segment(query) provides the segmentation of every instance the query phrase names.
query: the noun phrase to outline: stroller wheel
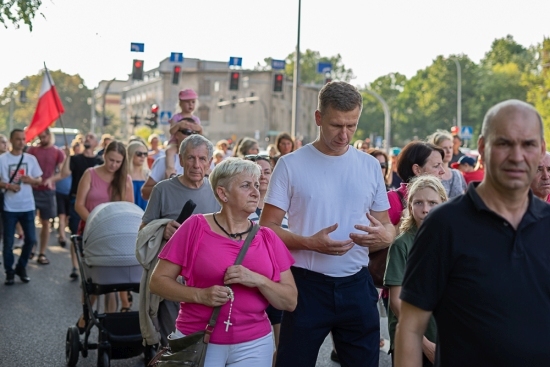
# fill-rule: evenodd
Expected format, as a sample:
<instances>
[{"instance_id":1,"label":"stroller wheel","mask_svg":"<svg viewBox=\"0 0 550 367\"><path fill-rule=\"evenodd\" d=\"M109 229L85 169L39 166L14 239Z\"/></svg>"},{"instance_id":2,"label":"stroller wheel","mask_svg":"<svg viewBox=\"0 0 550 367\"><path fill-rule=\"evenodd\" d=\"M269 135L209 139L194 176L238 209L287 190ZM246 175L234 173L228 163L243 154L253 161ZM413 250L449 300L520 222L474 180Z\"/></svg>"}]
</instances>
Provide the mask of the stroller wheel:
<instances>
[{"instance_id":1,"label":"stroller wheel","mask_svg":"<svg viewBox=\"0 0 550 367\"><path fill-rule=\"evenodd\" d=\"M97 366L100 367L110 367L110 365L109 348L104 346L100 345L98 349L98 361Z\"/></svg>"},{"instance_id":2,"label":"stroller wheel","mask_svg":"<svg viewBox=\"0 0 550 367\"><path fill-rule=\"evenodd\" d=\"M77 364L79 356L80 346L80 342L79 331L76 326L73 326L68 329L66 337L66 362L68 367L73 367Z\"/></svg>"}]
</instances>

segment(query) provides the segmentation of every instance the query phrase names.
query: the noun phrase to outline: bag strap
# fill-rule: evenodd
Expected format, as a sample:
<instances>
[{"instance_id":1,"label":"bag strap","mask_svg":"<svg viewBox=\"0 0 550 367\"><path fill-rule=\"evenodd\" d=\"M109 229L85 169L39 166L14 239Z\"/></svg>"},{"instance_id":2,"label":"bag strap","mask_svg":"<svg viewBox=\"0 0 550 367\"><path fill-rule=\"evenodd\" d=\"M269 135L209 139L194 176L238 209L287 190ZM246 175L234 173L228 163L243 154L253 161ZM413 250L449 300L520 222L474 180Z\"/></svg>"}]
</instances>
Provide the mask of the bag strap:
<instances>
[{"instance_id":1,"label":"bag strap","mask_svg":"<svg viewBox=\"0 0 550 367\"><path fill-rule=\"evenodd\" d=\"M17 174L17 172L19 169L22 163L24 155L24 152L22 152L21 157L14 172L10 178L8 185L12 183L14 179Z\"/></svg>"},{"instance_id":2,"label":"bag strap","mask_svg":"<svg viewBox=\"0 0 550 367\"><path fill-rule=\"evenodd\" d=\"M395 191L396 192L400 199L400 201L402 205L403 211L406 207L406 205L404 200L404 196L402 192L397 189L393 191Z\"/></svg>"},{"instance_id":3,"label":"bag strap","mask_svg":"<svg viewBox=\"0 0 550 367\"><path fill-rule=\"evenodd\" d=\"M252 241L256 234L260 228L259 224L254 224L246 239L233 265L239 265L241 264ZM212 314L208 323L205 330L204 342L208 343L214 328L222 306L218 306L213 309Z\"/></svg>"}]
</instances>

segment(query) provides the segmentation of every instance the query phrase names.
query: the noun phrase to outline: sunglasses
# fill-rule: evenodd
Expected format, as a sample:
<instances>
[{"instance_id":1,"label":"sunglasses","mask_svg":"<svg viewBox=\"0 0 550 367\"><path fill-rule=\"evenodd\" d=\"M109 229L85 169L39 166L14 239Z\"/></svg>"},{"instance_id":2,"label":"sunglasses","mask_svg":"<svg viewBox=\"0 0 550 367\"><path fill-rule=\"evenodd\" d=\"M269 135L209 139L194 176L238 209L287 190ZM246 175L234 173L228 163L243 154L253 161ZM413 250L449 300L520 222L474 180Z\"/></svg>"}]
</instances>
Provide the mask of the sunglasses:
<instances>
[{"instance_id":1,"label":"sunglasses","mask_svg":"<svg viewBox=\"0 0 550 367\"><path fill-rule=\"evenodd\" d=\"M380 162L380 167L383 168L388 168L388 164L386 163Z\"/></svg>"},{"instance_id":2,"label":"sunglasses","mask_svg":"<svg viewBox=\"0 0 550 367\"><path fill-rule=\"evenodd\" d=\"M138 157L147 157L148 153L146 152L135 152L135 155Z\"/></svg>"},{"instance_id":3,"label":"sunglasses","mask_svg":"<svg viewBox=\"0 0 550 367\"><path fill-rule=\"evenodd\" d=\"M255 162L258 160L263 160L268 162L271 163L270 158L268 155L247 155L243 158L246 160L252 161Z\"/></svg>"},{"instance_id":4,"label":"sunglasses","mask_svg":"<svg viewBox=\"0 0 550 367\"><path fill-rule=\"evenodd\" d=\"M184 135L188 135L188 136L190 135L197 134L199 133L195 131L190 129L179 129L181 130L177 130Z\"/></svg>"}]
</instances>

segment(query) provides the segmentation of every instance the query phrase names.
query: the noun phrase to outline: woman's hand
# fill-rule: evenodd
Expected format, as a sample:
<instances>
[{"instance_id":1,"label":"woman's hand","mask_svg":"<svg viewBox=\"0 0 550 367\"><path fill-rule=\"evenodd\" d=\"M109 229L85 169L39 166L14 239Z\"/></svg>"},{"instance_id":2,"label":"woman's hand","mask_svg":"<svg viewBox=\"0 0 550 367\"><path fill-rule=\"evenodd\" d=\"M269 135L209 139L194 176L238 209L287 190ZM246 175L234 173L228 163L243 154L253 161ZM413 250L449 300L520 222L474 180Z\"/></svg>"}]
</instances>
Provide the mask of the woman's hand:
<instances>
[{"instance_id":1,"label":"woman's hand","mask_svg":"<svg viewBox=\"0 0 550 367\"><path fill-rule=\"evenodd\" d=\"M224 284L241 284L250 288L255 287L261 287L264 278L260 275L246 268L241 265L234 265L227 268L224 278Z\"/></svg>"},{"instance_id":2,"label":"woman's hand","mask_svg":"<svg viewBox=\"0 0 550 367\"><path fill-rule=\"evenodd\" d=\"M196 303L199 303L207 306L214 307L224 305L229 299L230 291L228 287L222 286L213 286L208 288L200 289L198 293L198 299Z\"/></svg>"}]
</instances>

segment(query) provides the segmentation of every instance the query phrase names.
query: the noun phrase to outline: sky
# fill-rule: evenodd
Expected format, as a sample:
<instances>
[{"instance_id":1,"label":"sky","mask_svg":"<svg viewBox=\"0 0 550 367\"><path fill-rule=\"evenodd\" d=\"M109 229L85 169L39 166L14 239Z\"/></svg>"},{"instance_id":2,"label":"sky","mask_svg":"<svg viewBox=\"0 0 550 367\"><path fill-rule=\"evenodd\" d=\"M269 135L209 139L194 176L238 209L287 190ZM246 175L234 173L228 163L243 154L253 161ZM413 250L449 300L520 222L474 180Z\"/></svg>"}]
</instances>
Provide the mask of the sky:
<instances>
[{"instance_id":1,"label":"sky","mask_svg":"<svg viewBox=\"0 0 550 367\"><path fill-rule=\"evenodd\" d=\"M230 56L243 57L243 69L252 68L265 58L283 59L296 48L298 28L298 0L263 1L259 0L206 0L198 1L176 0L45 0L30 32L27 26L0 28L0 88L39 72L45 61L48 68L82 76L88 88L94 88L100 80L127 79L134 58L145 60L145 70L153 68L172 52L182 52L184 57L228 62ZM361 86L391 72L399 72L411 78L419 69L427 68L438 55L466 54L477 63L490 48L492 42L509 34L519 43L526 47L537 44L550 35L547 18L550 13L550 1L542 0L377 0L301 0L300 48L319 51L322 56L341 55L345 66L352 69L356 77L351 83ZM145 53L130 53L130 42L145 43Z\"/></svg>"}]
</instances>

